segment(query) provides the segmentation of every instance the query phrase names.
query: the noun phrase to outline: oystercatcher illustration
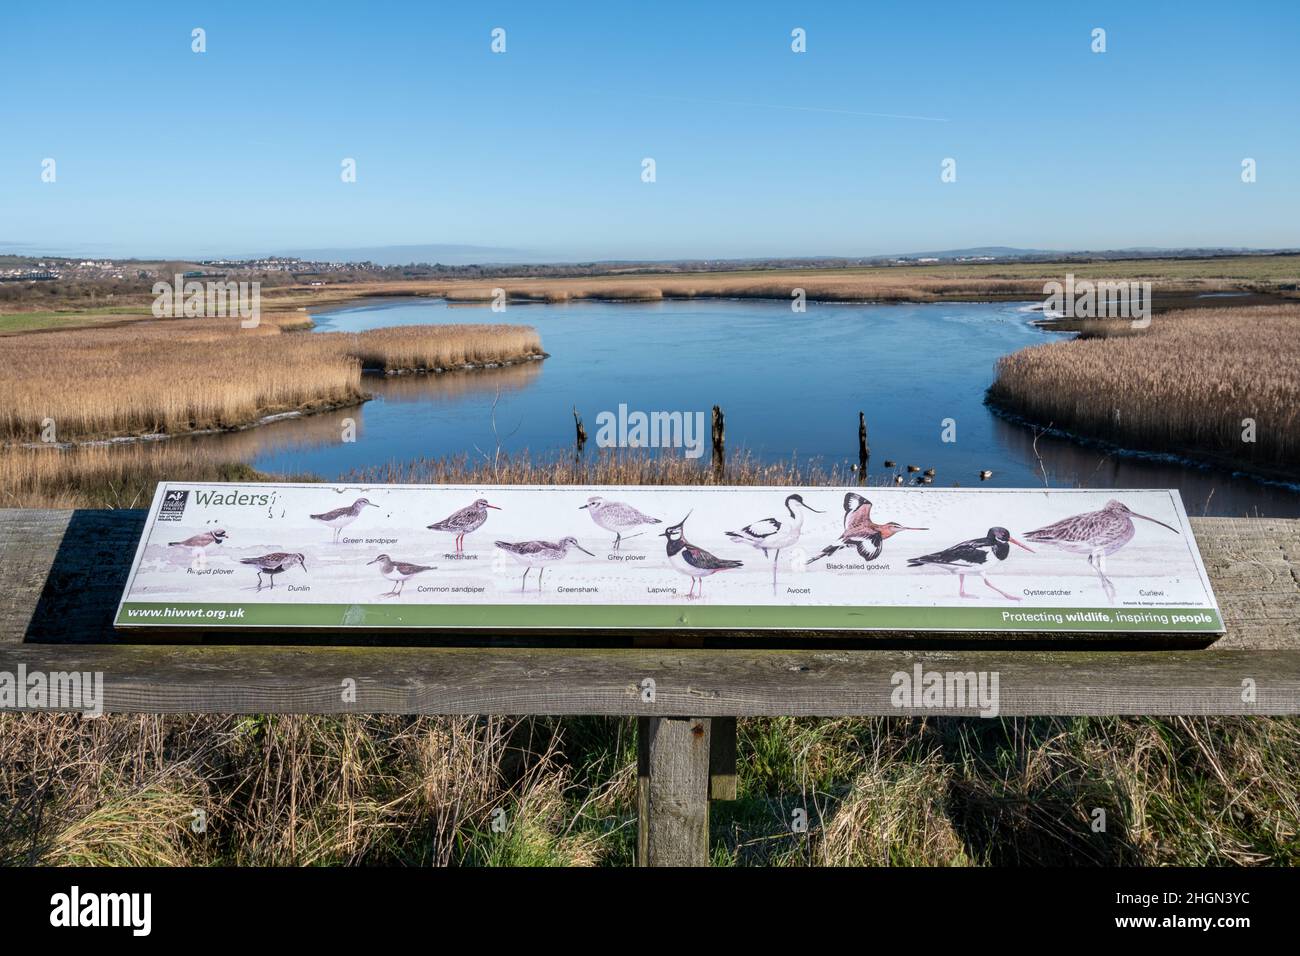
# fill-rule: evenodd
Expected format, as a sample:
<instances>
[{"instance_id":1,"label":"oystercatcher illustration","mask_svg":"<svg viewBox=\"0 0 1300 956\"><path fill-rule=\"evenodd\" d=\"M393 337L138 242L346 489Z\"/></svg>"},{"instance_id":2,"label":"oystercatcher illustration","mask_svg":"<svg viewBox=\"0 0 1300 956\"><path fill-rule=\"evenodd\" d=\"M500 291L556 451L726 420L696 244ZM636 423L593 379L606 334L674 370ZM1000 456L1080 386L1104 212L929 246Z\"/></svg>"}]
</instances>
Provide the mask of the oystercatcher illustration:
<instances>
[{"instance_id":1,"label":"oystercatcher illustration","mask_svg":"<svg viewBox=\"0 0 1300 956\"><path fill-rule=\"evenodd\" d=\"M351 506L335 509L318 514L311 514L311 518L329 526L334 529L334 543L338 542L341 531L359 517L365 507L379 507L363 496L357 499Z\"/></svg>"},{"instance_id":2,"label":"oystercatcher illustration","mask_svg":"<svg viewBox=\"0 0 1300 956\"><path fill-rule=\"evenodd\" d=\"M497 506L489 504L486 499L480 498L469 505L456 511L446 518L427 526L431 530L452 533L455 537L455 553L462 553L464 537L482 526L488 518L487 509L502 510Z\"/></svg>"},{"instance_id":3,"label":"oystercatcher illustration","mask_svg":"<svg viewBox=\"0 0 1300 956\"><path fill-rule=\"evenodd\" d=\"M190 548L196 556L203 555L210 546L222 544L227 536L226 530L218 528L211 531L195 535L180 541L169 542L168 547L183 547Z\"/></svg>"},{"instance_id":4,"label":"oystercatcher illustration","mask_svg":"<svg viewBox=\"0 0 1300 956\"><path fill-rule=\"evenodd\" d=\"M691 577L691 591L687 594L690 599L702 595L702 583L704 578L718 572L743 567L743 562L738 560L722 559L690 543L684 536L684 525L690 516L689 512L678 524L669 527L659 535L667 538L666 551L669 562L674 569ZM695 590L697 582L700 587L697 595Z\"/></svg>"},{"instance_id":5,"label":"oystercatcher illustration","mask_svg":"<svg viewBox=\"0 0 1300 956\"><path fill-rule=\"evenodd\" d=\"M896 522L878 524L871 519L872 502L857 493L849 492L845 495L843 506L845 512L844 529L837 543L829 545L806 563L810 564L828 557L845 547L853 547L866 563L875 560L881 553L884 541L903 530L929 530L925 528L904 526Z\"/></svg>"},{"instance_id":6,"label":"oystercatcher illustration","mask_svg":"<svg viewBox=\"0 0 1300 956\"><path fill-rule=\"evenodd\" d=\"M242 564L253 566L257 570L258 591L262 590L262 574L267 575L270 580L270 589L274 588L274 576L299 565L306 572L304 555L299 553L274 552L263 556L239 559Z\"/></svg>"},{"instance_id":7,"label":"oystercatcher illustration","mask_svg":"<svg viewBox=\"0 0 1300 956\"><path fill-rule=\"evenodd\" d=\"M734 541L744 543L762 551L767 558L769 551L775 551L772 561L772 582L774 594L777 587L777 568L781 550L794 544L799 540L806 515L805 511L825 513L806 504L799 494L789 494L783 502L789 518L767 518L744 527L738 531L730 531L725 534Z\"/></svg>"},{"instance_id":8,"label":"oystercatcher illustration","mask_svg":"<svg viewBox=\"0 0 1300 956\"><path fill-rule=\"evenodd\" d=\"M566 557L570 548L574 548L594 557L593 553L582 547L574 537L568 536L556 542L534 540L518 542L494 541L495 546L509 554L525 568L520 590L524 591L528 574L533 567L539 568L538 591L542 591L542 582L546 564L562 560Z\"/></svg>"},{"instance_id":9,"label":"oystercatcher illustration","mask_svg":"<svg viewBox=\"0 0 1300 956\"><path fill-rule=\"evenodd\" d=\"M1011 536L1008 530L1002 527L991 527L985 537L961 542L941 551L909 559L908 567L936 566L959 576L959 597L977 599L978 595L967 594L964 589L964 580L967 575L979 576L989 588L1009 600L1020 601L1020 597L1006 593L994 585L985 576L990 553L999 562L1006 560L1010 552L1011 543L1033 554L1033 550Z\"/></svg>"},{"instance_id":10,"label":"oystercatcher illustration","mask_svg":"<svg viewBox=\"0 0 1300 956\"><path fill-rule=\"evenodd\" d=\"M1134 512L1118 500L1111 499L1102 509L1072 516L1026 534L1026 539L1074 554L1086 554L1090 565L1099 576L1102 586L1110 601L1114 602L1116 595L1114 586L1105 573L1104 560L1128 544L1137 533L1132 518L1143 519L1180 534L1177 529L1157 519Z\"/></svg>"},{"instance_id":11,"label":"oystercatcher illustration","mask_svg":"<svg viewBox=\"0 0 1300 956\"><path fill-rule=\"evenodd\" d=\"M624 532L645 525L661 524L661 520L644 514L634 507L623 502L611 501L598 496L588 497L587 503L579 507L580 510L586 509L597 526L616 534L613 546L614 552L619 550Z\"/></svg>"},{"instance_id":12,"label":"oystercatcher illustration","mask_svg":"<svg viewBox=\"0 0 1300 956\"><path fill-rule=\"evenodd\" d=\"M367 565L380 564L380 572L385 578L394 582L393 589L386 594L397 596L401 594L405 581L420 573L435 569L435 566L428 566L393 560L388 554L380 554Z\"/></svg>"}]
</instances>

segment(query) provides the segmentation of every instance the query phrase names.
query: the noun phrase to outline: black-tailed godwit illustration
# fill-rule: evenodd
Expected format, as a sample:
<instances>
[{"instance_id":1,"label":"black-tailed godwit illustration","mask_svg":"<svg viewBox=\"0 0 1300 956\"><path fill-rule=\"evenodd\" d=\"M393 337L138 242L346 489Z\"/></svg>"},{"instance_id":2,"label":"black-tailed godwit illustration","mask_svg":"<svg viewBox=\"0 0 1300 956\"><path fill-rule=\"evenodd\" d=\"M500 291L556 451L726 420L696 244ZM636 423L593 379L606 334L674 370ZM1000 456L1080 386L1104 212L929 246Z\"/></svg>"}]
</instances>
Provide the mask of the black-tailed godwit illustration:
<instances>
[{"instance_id":1,"label":"black-tailed godwit illustration","mask_svg":"<svg viewBox=\"0 0 1300 956\"><path fill-rule=\"evenodd\" d=\"M267 575L270 580L270 589L274 588L274 576L296 566L301 567L306 572L304 555L300 553L273 552L262 556L240 559L242 564L253 566L257 570L258 592L262 589L262 574Z\"/></svg>"},{"instance_id":2,"label":"black-tailed godwit illustration","mask_svg":"<svg viewBox=\"0 0 1300 956\"><path fill-rule=\"evenodd\" d=\"M650 525L663 523L658 519L644 514L634 507L623 502L611 501L598 496L588 497L587 503L579 507L580 510L586 509L597 526L616 534L613 546L614 551L620 550L623 532L632 530L643 525Z\"/></svg>"},{"instance_id":3,"label":"black-tailed godwit illustration","mask_svg":"<svg viewBox=\"0 0 1300 956\"><path fill-rule=\"evenodd\" d=\"M1126 545L1137 534L1132 518L1140 518L1180 534L1177 529L1159 520L1134 512L1118 500L1111 499L1102 509L1072 516L1026 534L1026 539L1074 554L1086 554L1090 565L1098 575L1105 592L1112 603L1116 598L1115 588L1105 573L1103 561Z\"/></svg>"},{"instance_id":4,"label":"black-tailed godwit illustration","mask_svg":"<svg viewBox=\"0 0 1300 956\"><path fill-rule=\"evenodd\" d=\"M495 546L509 554L525 568L520 590L524 591L528 573L534 567L539 568L538 591L542 591L542 582L546 564L562 560L566 557L570 548L574 548L594 557L593 553L582 547L574 537L568 536L556 542L537 540L518 542L495 541Z\"/></svg>"},{"instance_id":5,"label":"black-tailed godwit illustration","mask_svg":"<svg viewBox=\"0 0 1300 956\"><path fill-rule=\"evenodd\" d=\"M929 530L925 528L904 526L896 522L880 524L873 521L871 516L872 502L857 493L849 492L844 497L844 529L837 543L831 544L806 563L810 564L828 557L845 547L853 547L866 563L875 560L881 553L884 541L903 530Z\"/></svg>"},{"instance_id":6,"label":"black-tailed godwit illustration","mask_svg":"<svg viewBox=\"0 0 1300 956\"><path fill-rule=\"evenodd\" d=\"M394 582L393 589L386 593L395 596L399 596L404 586L405 581L420 573L435 569L435 566L428 566L393 560L388 554L381 554L367 564L380 564L380 572L387 579Z\"/></svg>"},{"instance_id":7,"label":"black-tailed godwit illustration","mask_svg":"<svg viewBox=\"0 0 1300 956\"><path fill-rule=\"evenodd\" d=\"M722 559L688 542L684 536L684 524L690 515L689 511L687 516L679 523L669 527L660 535L667 538L666 551L669 562L673 568L691 578L691 589L687 597L702 596L702 583L704 578L718 572L743 567L743 562L738 560ZM697 582L699 586L698 596L695 591Z\"/></svg>"},{"instance_id":8,"label":"black-tailed godwit illustration","mask_svg":"<svg viewBox=\"0 0 1300 956\"><path fill-rule=\"evenodd\" d=\"M766 558L771 550L775 552L772 560L772 585L775 594L777 583L777 568L781 550L794 545L799 539L807 512L824 513L806 504L798 493L785 497L784 506L789 518L767 518L746 526L739 530L726 532L727 536L735 541L747 544L762 551Z\"/></svg>"},{"instance_id":9,"label":"black-tailed godwit illustration","mask_svg":"<svg viewBox=\"0 0 1300 956\"><path fill-rule=\"evenodd\" d=\"M488 518L487 510L502 510L497 506L489 504L487 500L481 498L443 519L427 526L431 530L452 533L455 537L455 553L462 553L464 537L482 526Z\"/></svg>"},{"instance_id":10,"label":"black-tailed godwit illustration","mask_svg":"<svg viewBox=\"0 0 1300 956\"><path fill-rule=\"evenodd\" d=\"M379 507L363 497L357 499L351 506L335 509L318 514L312 514L310 517L334 529L334 543L338 542L341 531L357 519L366 507Z\"/></svg>"},{"instance_id":11,"label":"black-tailed godwit illustration","mask_svg":"<svg viewBox=\"0 0 1300 956\"><path fill-rule=\"evenodd\" d=\"M1009 600L1020 601L1020 597L1003 592L985 577L987 563L991 554L999 562L1007 560L1011 543L1033 554L1033 550L1011 536L1008 530L1002 527L991 527L985 537L961 542L942 551L909 559L908 567L936 566L959 576L959 597L977 599L978 595L967 594L964 589L964 580L967 575L979 576L989 588Z\"/></svg>"}]
</instances>

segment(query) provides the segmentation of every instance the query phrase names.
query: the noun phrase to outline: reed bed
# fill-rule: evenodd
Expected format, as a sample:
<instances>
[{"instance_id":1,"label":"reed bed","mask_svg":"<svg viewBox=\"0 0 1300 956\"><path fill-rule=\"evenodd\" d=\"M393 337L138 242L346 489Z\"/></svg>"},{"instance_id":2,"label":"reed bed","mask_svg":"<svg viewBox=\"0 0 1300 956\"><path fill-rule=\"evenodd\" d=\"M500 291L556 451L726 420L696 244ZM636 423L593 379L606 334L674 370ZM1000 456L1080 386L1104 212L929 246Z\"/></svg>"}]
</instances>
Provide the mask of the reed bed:
<instances>
[{"instance_id":1,"label":"reed bed","mask_svg":"<svg viewBox=\"0 0 1300 956\"><path fill-rule=\"evenodd\" d=\"M275 414L349 405L365 400L361 370L428 370L523 360L541 354L540 338L531 328L483 325L418 326L353 333L300 334L286 331L280 323L266 321L252 329L241 329L235 321L214 319L143 322L120 328L73 330L0 338L0 361L7 371L0 381L0 440L11 442L68 441L239 428Z\"/></svg>"},{"instance_id":2,"label":"reed bed","mask_svg":"<svg viewBox=\"0 0 1300 956\"><path fill-rule=\"evenodd\" d=\"M1087 337L1032 347L1000 359L988 396L991 403L1033 422L1134 449L1177 454L1293 476L1300 475L1300 305L1195 310L1157 315L1145 331L1117 336Z\"/></svg>"}]
</instances>

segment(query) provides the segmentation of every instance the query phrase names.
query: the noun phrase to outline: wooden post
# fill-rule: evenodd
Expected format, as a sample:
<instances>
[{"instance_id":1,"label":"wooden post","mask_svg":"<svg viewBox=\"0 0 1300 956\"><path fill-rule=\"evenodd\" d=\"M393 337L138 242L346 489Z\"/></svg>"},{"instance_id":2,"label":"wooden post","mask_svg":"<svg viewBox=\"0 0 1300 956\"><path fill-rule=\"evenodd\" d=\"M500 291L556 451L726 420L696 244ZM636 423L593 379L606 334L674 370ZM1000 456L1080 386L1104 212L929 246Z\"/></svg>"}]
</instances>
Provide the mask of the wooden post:
<instances>
[{"instance_id":1,"label":"wooden post","mask_svg":"<svg viewBox=\"0 0 1300 956\"><path fill-rule=\"evenodd\" d=\"M728 801L737 799L738 792L737 779L737 717L714 717L710 731L710 799L716 801L724 800Z\"/></svg>"},{"instance_id":2,"label":"wooden post","mask_svg":"<svg viewBox=\"0 0 1300 956\"><path fill-rule=\"evenodd\" d=\"M576 439L576 454L580 456L583 453L587 436L581 417L579 415L575 405L573 408L573 415L575 423Z\"/></svg>"},{"instance_id":3,"label":"wooden post","mask_svg":"<svg viewBox=\"0 0 1300 956\"><path fill-rule=\"evenodd\" d=\"M859 482L865 482L869 455L869 449L866 424L864 412L860 411L859 416L858 439L859 473Z\"/></svg>"},{"instance_id":4,"label":"wooden post","mask_svg":"<svg viewBox=\"0 0 1300 956\"><path fill-rule=\"evenodd\" d=\"M722 478L725 472L725 417L719 405L714 405L712 409L712 458L714 470L717 477Z\"/></svg>"},{"instance_id":5,"label":"wooden post","mask_svg":"<svg viewBox=\"0 0 1300 956\"><path fill-rule=\"evenodd\" d=\"M643 717L638 719L638 866L707 866L709 861L708 814L711 720L704 718L662 717Z\"/></svg>"}]
</instances>

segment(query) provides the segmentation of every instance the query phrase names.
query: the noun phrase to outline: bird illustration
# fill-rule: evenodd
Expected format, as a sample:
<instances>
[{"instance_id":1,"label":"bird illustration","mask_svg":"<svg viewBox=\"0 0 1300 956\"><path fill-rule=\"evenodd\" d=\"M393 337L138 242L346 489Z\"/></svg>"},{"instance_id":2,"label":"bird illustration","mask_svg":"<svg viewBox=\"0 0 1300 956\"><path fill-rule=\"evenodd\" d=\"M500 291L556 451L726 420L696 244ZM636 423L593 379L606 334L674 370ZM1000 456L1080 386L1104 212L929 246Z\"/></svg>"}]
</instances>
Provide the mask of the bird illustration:
<instances>
[{"instance_id":1,"label":"bird illustration","mask_svg":"<svg viewBox=\"0 0 1300 956\"><path fill-rule=\"evenodd\" d=\"M240 559L241 563L252 566L256 569L258 577L257 591L262 590L262 574L267 575L270 580L270 589L274 588L274 576L296 566L300 566L306 572L304 555L299 553L273 552L262 556Z\"/></svg>"},{"instance_id":2,"label":"bird illustration","mask_svg":"<svg viewBox=\"0 0 1300 956\"><path fill-rule=\"evenodd\" d=\"M777 569L781 550L795 544L799 539L805 518L805 511L825 513L806 504L800 494L789 494L784 501L784 506L790 518L767 518L746 526L738 531L729 531L725 534L734 541L747 544L762 551L764 556L768 556L769 551L775 551L772 561L772 586L775 594L777 586Z\"/></svg>"},{"instance_id":3,"label":"bird illustration","mask_svg":"<svg viewBox=\"0 0 1300 956\"><path fill-rule=\"evenodd\" d=\"M979 576L989 588L1009 600L1020 601L1020 597L1006 593L991 583L985 576L987 564L990 554L1000 562L1008 558L1011 543L1033 554L1033 550L1011 536L1008 530L1002 527L992 527L984 537L961 542L941 551L909 559L908 567L936 566L959 576L959 597L977 599L978 595L967 594L964 589L964 580L967 575Z\"/></svg>"},{"instance_id":4,"label":"bird illustration","mask_svg":"<svg viewBox=\"0 0 1300 956\"><path fill-rule=\"evenodd\" d=\"M622 502L607 500L599 496L588 497L587 503L579 507L580 510L586 509L595 523L604 530L614 532L616 536L613 546L614 551L620 550L622 533L642 525L663 523L659 519L645 515L633 506Z\"/></svg>"},{"instance_id":5,"label":"bird illustration","mask_svg":"<svg viewBox=\"0 0 1300 956\"><path fill-rule=\"evenodd\" d=\"M462 553L464 537L482 526L488 518L487 509L502 510L497 506L489 504L486 499L480 498L443 519L427 526L429 530L448 532L455 536L455 553Z\"/></svg>"},{"instance_id":6,"label":"bird illustration","mask_svg":"<svg viewBox=\"0 0 1300 956\"><path fill-rule=\"evenodd\" d=\"M359 517L365 507L379 507L363 496L357 499L351 506L334 509L318 514L311 514L311 518L329 526L334 529L334 543L338 542L341 531Z\"/></svg>"},{"instance_id":7,"label":"bird illustration","mask_svg":"<svg viewBox=\"0 0 1300 956\"><path fill-rule=\"evenodd\" d=\"M691 577L691 588L687 598L702 596L702 583L704 578L718 572L743 567L743 562L738 560L722 559L688 542L684 536L684 524L690 516L690 512L677 524L669 527L659 535L667 538L666 551L669 562L674 569ZM698 596L695 590L698 581L699 587Z\"/></svg>"},{"instance_id":8,"label":"bird illustration","mask_svg":"<svg viewBox=\"0 0 1300 956\"><path fill-rule=\"evenodd\" d=\"M207 548L213 545L221 545L227 537L227 532L223 529L218 528L211 531L195 535L180 541L169 542L168 547L186 547L192 549L196 555L205 553Z\"/></svg>"},{"instance_id":9,"label":"bird illustration","mask_svg":"<svg viewBox=\"0 0 1300 956\"><path fill-rule=\"evenodd\" d=\"M853 547L865 562L873 561L880 555L884 541L903 530L929 530L925 528L904 526L896 522L878 524L871 519L872 502L854 492L847 492L843 504L845 514L844 529L837 543L829 545L806 563L810 564L828 557L845 547Z\"/></svg>"},{"instance_id":10,"label":"bird illustration","mask_svg":"<svg viewBox=\"0 0 1300 956\"><path fill-rule=\"evenodd\" d=\"M371 565L380 563L380 572L385 578L394 582L393 589L386 594L397 596L401 594L405 581L420 573L435 569L435 566L427 566L393 560L388 554L381 554L366 564Z\"/></svg>"},{"instance_id":11,"label":"bird illustration","mask_svg":"<svg viewBox=\"0 0 1300 956\"><path fill-rule=\"evenodd\" d=\"M1134 512L1118 500L1112 499L1100 510L1075 515L1027 533L1026 539L1074 554L1086 554L1090 565L1099 576L1102 586L1110 601L1115 602L1115 588L1105 572L1104 560L1125 546L1137 534L1132 518L1140 518L1180 534L1177 529L1157 519Z\"/></svg>"},{"instance_id":12,"label":"bird illustration","mask_svg":"<svg viewBox=\"0 0 1300 956\"><path fill-rule=\"evenodd\" d=\"M529 571L534 567L539 568L538 591L542 591L542 582L546 564L565 559L570 548L575 548L594 558L594 554L581 546L575 537L568 536L556 542L536 540L518 542L494 541L495 546L509 554L525 568L520 590L524 591Z\"/></svg>"}]
</instances>

